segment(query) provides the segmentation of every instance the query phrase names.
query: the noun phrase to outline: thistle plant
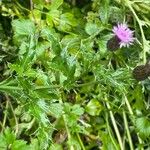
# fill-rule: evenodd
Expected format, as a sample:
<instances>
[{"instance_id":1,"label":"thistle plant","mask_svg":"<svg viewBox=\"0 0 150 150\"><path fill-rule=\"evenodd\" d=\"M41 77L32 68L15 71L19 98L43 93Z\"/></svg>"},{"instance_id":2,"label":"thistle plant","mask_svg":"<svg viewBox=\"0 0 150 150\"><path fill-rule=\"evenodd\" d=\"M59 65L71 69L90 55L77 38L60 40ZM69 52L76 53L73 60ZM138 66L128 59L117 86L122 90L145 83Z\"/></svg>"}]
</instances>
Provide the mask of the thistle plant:
<instances>
[{"instance_id":1,"label":"thistle plant","mask_svg":"<svg viewBox=\"0 0 150 150\"><path fill-rule=\"evenodd\" d=\"M149 30L150 24L149 10L150 5L150 1L108 0L92 0L94 1L83 0L81 4L78 0L70 1L71 0L33 1L28 2L22 1L0 2L0 55L0 135L0 150L10 149L15 150L61 150L65 149L72 150L95 150L99 149L106 150L133 150L138 149L142 150L150 148L150 141L149 97L150 89L149 85L150 65L148 59L150 52Z\"/></svg>"}]
</instances>

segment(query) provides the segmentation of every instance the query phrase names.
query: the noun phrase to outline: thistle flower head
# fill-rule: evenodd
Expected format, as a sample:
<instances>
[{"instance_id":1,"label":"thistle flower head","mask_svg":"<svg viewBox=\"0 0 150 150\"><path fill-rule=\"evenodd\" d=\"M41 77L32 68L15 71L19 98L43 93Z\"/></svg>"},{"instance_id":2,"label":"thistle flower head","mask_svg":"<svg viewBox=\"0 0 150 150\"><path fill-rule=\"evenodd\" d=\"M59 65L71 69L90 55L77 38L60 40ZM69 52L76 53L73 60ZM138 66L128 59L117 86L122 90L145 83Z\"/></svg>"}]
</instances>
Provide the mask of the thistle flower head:
<instances>
[{"instance_id":1,"label":"thistle flower head","mask_svg":"<svg viewBox=\"0 0 150 150\"><path fill-rule=\"evenodd\" d=\"M133 42L135 38L133 36L133 32L135 31L130 30L127 25L128 24L123 23L121 24L116 25L118 26L114 26L113 30L112 30L115 36L117 36L117 37L120 41L120 47L127 47L132 44L133 44Z\"/></svg>"}]
</instances>

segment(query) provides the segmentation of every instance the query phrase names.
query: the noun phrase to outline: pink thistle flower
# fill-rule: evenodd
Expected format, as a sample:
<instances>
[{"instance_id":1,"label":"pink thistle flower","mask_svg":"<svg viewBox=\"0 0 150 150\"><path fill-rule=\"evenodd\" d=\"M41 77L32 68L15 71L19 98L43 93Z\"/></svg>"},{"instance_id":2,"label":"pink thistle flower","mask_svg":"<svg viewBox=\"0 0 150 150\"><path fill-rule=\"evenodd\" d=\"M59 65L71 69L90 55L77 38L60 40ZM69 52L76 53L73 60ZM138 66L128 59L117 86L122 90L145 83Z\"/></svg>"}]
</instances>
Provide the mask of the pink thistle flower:
<instances>
[{"instance_id":1,"label":"pink thistle flower","mask_svg":"<svg viewBox=\"0 0 150 150\"><path fill-rule=\"evenodd\" d=\"M114 26L113 30L112 30L114 34L120 41L119 45L120 43L120 48L123 47L129 47L129 45L132 45L135 39L133 36L134 31L130 30L127 25L128 24L123 23L121 24L116 25L118 26Z\"/></svg>"}]
</instances>

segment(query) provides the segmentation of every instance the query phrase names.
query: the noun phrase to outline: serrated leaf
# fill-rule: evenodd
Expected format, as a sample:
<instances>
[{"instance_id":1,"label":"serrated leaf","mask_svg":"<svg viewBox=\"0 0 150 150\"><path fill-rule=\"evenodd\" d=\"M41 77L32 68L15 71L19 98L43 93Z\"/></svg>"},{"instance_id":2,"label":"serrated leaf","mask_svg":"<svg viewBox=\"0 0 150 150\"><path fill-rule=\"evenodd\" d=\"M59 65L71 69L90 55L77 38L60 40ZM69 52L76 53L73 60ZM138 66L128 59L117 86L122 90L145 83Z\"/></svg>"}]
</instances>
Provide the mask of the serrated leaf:
<instances>
[{"instance_id":1,"label":"serrated leaf","mask_svg":"<svg viewBox=\"0 0 150 150\"><path fill-rule=\"evenodd\" d=\"M58 27L59 30L65 32L70 32L72 29L72 27L76 27L78 24L77 20L72 13L65 13L61 15L60 18L60 23Z\"/></svg>"},{"instance_id":2,"label":"serrated leaf","mask_svg":"<svg viewBox=\"0 0 150 150\"><path fill-rule=\"evenodd\" d=\"M39 141L37 139L33 139L31 140L30 149L33 150L40 150L39 145Z\"/></svg>"},{"instance_id":3,"label":"serrated leaf","mask_svg":"<svg viewBox=\"0 0 150 150\"><path fill-rule=\"evenodd\" d=\"M0 146L0 150L8 149L7 148L7 143L3 134L1 132L0 137L0 144L1 142Z\"/></svg>"},{"instance_id":4,"label":"serrated leaf","mask_svg":"<svg viewBox=\"0 0 150 150\"><path fill-rule=\"evenodd\" d=\"M6 128L4 132L5 141L6 141L8 145L13 143L14 142L16 138L14 132L11 131L10 128Z\"/></svg>"},{"instance_id":5,"label":"serrated leaf","mask_svg":"<svg viewBox=\"0 0 150 150\"><path fill-rule=\"evenodd\" d=\"M61 51L60 43L59 42L59 38L58 34L56 34L55 30L47 28L43 28L41 32L41 37L42 37L50 42L51 42L51 47L53 52L57 55L59 55Z\"/></svg>"},{"instance_id":6,"label":"serrated leaf","mask_svg":"<svg viewBox=\"0 0 150 150\"><path fill-rule=\"evenodd\" d=\"M98 24L91 23L87 23L85 27L85 30L87 34L92 35L96 34L100 31L98 26L96 25Z\"/></svg>"},{"instance_id":7,"label":"serrated leaf","mask_svg":"<svg viewBox=\"0 0 150 150\"><path fill-rule=\"evenodd\" d=\"M84 110L80 105L76 104L72 107L72 111L71 112L76 115L79 116L81 116L84 112Z\"/></svg>"},{"instance_id":8,"label":"serrated leaf","mask_svg":"<svg viewBox=\"0 0 150 150\"><path fill-rule=\"evenodd\" d=\"M63 150L63 149L62 145L54 143L55 144L52 144L48 150Z\"/></svg>"},{"instance_id":9,"label":"serrated leaf","mask_svg":"<svg viewBox=\"0 0 150 150\"><path fill-rule=\"evenodd\" d=\"M150 119L149 119L145 117L139 117L141 118L137 118L136 121L136 127L139 133L142 137L149 137L150 135Z\"/></svg>"},{"instance_id":10,"label":"serrated leaf","mask_svg":"<svg viewBox=\"0 0 150 150\"><path fill-rule=\"evenodd\" d=\"M37 57L39 57L44 54L45 51L49 48L50 48L51 45L50 42L45 41L43 42L38 42L37 46L36 47L36 53Z\"/></svg>"},{"instance_id":11,"label":"serrated leaf","mask_svg":"<svg viewBox=\"0 0 150 150\"><path fill-rule=\"evenodd\" d=\"M100 3L102 3L100 8L99 11L100 18L103 23L105 24L109 23L108 22L109 13L108 15L109 9L109 5L110 7L109 2L111 0L105 0Z\"/></svg>"},{"instance_id":12,"label":"serrated leaf","mask_svg":"<svg viewBox=\"0 0 150 150\"><path fill-rule=\"evenodd\" d=\"M123 11L119 8L114 6L112 7L111 5L109 13L110 19L111 21L115 23L118 22L122 22L124 17L123 15ZM113 15L112 16L112 14L113 14Z\"/></svg>"},{"instance_id":13,"label":"serrated leaf","mask_svg":"<svg viewBox=\"0 0 150 150\"><path fill-rule=\"evenodd\" d=\"M98 100L94 99L90 100L91 101L87 104L86 108L86 112L92 116L96 116L99 115L99 114L102 110L102 106L99 102Z\"/></svg>"},{"instance_id":14,"label":"serrated leaf","mask_svg":"<svg viewBox=\"0 0 150 150\"><path fill-rule=\"evenodd\" d=\"M27 43L23 41L20 46L19 48L20 50L19 51L19 55L22 55L26 53L28 46L28 44Z\"/></svg>"},{"instance_id":15,"label":"serrated leaf","mask_svg":"<svg viewBox=\"0 0 150 150\"><path fill-rule=\"evenodd\" d=\"M60 11L56 10L55 10L51 10L46 16L46 20L49 26L53 27L53 23L56 27L57 26L59 25Z\"/></svg>"},{"instance_id":16,"label":"serrated leaf","mask_svg":"<svg viewBox=\"0 0 150 150\"><path fill-rule=\"evenodd\" d=\"M45 101L41 99L42 100L38 100L37 104L41 110L45 111L43 112L48 112L49 110L49 109Z\"/></svg>"},{"instance_id":17,"label":"serrated leaf","mask_svg":"<svg viewBox=\"0 0 150 150\"><path fill-rule=\"evenodd\" d=\"M74 56L78 57L80 47L81 37L76 35L66 35L62 40L61 42L63 51L67 51L69 55L70 54Z\"/></svg>"},{"instance_id":18,"label":"serrated leaf","mask_svg":"<svg viewBox=\"0 0 150 150\"><path fill-rule=\"evenodd\" d=\"M106 132L101 131L99 132L100 138L100 140L101 138L103 142L102 146L102 150L119 150L119 145L118 145L116 140L114 137L113 141L114 139L113 143L112 141L108 133L109 132L104 131ZM114 144L115 141L115 146Z\"/></svg>"},{"instance_id":19,"label":"serrated leaf","mask_svg":"<svg viewBox=\"0 0 150 150\"><path fill-rule=\"evenodd\" d=\"M81 147L78 141L75 137L71 137L68 142L68 144L72 146L77 150L81 150Z\"/></svg>"},{"instance_id":20,"label":"serrated leaf","mask_svg":"<svg viewBox=\"0 0 150 150\"><path fill-rule=\"evenodd\" d=\"M57 103L52 103L51 105L50 103L49 110L50 114L54 115L57 119L58 118L62 115L63 111L63 108L61 104Z\"/></svg>"},{"instance_id":21,"label":"serrated leaf","mask_svg":"<svg viewBox=\"0 0 150 150\"><path fill-rule=\"evenodd\" d=\"M17 36L24 35L30 36L28 35L33 35L34 34L36 29L34 23L30 20L13 20L12 25L15 32L16 37Z\"/></svg>"},{"instance_id":22,"label":"serrated leaf","mask_svg":"<svg viewBox=\"0 0 150 150\"><path fill-rule=\"evenodd\" d=\"M29 105L29 110L30 112L40 123L41 124L46 127L49 123L50 124L49 120L48 120L46 112L47 114L48 110L48 107L41 99L38 103L38 104L34 102L34 103L31 104L33 105Z\"/></svg>"},{"instance_id":23,"label":"serrated leaf","mask_svg":"<svg viewBox=\"0 0 150 150\"><path fill-rule=\"evenodd\" d=\"M14 150L30 150L28 145L25 144L28 142L21 140L17 140L12 144L11 149Z\"/></svg>"},{"instance_id":24,"label":"serrated leaf","mask_svg":"<svg viewBox=\"0 0 150 150\"><path fill-rule=\"evenodd\" d=\"M57 9L63 4L63 0L51 0L51 8L52 10Z\"/></svg>"}]
</instances>

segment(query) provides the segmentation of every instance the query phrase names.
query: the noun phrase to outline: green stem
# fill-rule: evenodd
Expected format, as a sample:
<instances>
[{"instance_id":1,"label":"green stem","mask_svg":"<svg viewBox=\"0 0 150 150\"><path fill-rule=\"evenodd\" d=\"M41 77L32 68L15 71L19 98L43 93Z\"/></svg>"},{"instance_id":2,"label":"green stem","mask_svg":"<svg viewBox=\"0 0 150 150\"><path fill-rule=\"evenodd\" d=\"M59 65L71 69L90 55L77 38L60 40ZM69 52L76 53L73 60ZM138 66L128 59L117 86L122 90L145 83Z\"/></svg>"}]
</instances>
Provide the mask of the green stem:
<instances>
[{"instance_id":1,"label":"green stem","mask_svg":"<svg viewBox=\"0 0 150 150\"><path fill-rule=\"evenodd\" d=\"M109 123L108 120L108 114L106 114L106 122L109 135L114 146L116 150L120 150L119 149L115 141L114 142L114 137L113 137L111 132L112 132L110 129Z\"/></svg>"},{"instance_id":2,"label":"green stem","mask_svg":"<svg viewBox=\"0 0 150 150\"><path fill-rule=\"evenodd\" d=\"M35 122L36 119L34 117L30 123L29 123L27 128L26 131L30 130Z\"/></svg>"},{"instance_id":3,"label":"green stem","mask_svg":"<svg viewBox=\"0 0 150 150\"><path fill-rule=\"evenodd\" d=\"M129 1L130 0L125 0L126 3L129 8L133 14L139 25L140 30L142 38L143 46L143 62L146 63L146 50L145 43L146 41L144 33L142 26L142 22L141 21L135 12L132 6L132 3L134 4L134 3Z\"/></svg>"},{"instance_id":4,"label":"green stem","mask_svg":"<svg viewBox=\"0 0 150 150\"><path fill-rule=\"evenodd\" d=\"M67 133L68 137L68 141L71 141L71 136L68 126L66 122L67 122L65 114L64 113L63 118L64 122ZM70 145L70 142L69 144L70 150L74 150L74 149L73 145Z\"/></svg>"},{"instance_id":5,"label":"green stem","mask_svg":"<svg viewBox=\"0 0 150 150\"><path fill-rule=\"evenodd\" d=\"M78 140L81 146L82 150L86 150L82 141L80 137L79 133L76 133Z\"/></svg>"},{"instance_id":6,"label":"green stem","mask_svg":"<svg viewBox=\"0 0 150 150\"><path fill-rule=\"evenodd\" d=\"M19 8L20 7L23 11L24 10L28 12L30 12L30 10L24 7L17 2L17 0L15 0L16 6L17 4Z\"/></svg>"},{"instance_id":7,"label":"green stem","mask_svg":"<svg viewBox=\"0 0 150 150\"><path fill-rule=\"evenodd\" d=\"M5 109L6 109L3 121L2 125L2 129L1 132L3 132L3 130L4 130L7 117L7 111L9 104L8 100L6 101L6 105Z\"/></svg>"},{"instance_id":8,"label":"green stem","mask_svg":"<svg viewBox=\"0 0 150 150\"><path fill-rule=\"evenodd\" d=\"M46 89L57 88L61 88L61 86L59 85L51 85L49 86L39 86L35 87L35 90Z\"/></svg>"},{"instance_id":9,"label":"green stem","mask_svg":"<svg viewBox=\"0 0 150 150\"><path fill-rule=\"evenodd\" d=\"M0 85L0 90L22 90L22 88L17 86L13 86L5 84L6 85ZM37 86L36 85L35 90L47 89L56 88L62 88L62 86L58 85L51 85L49 86ZM73 87L79 87L88 86L93 84L97 82L94 81L92 81L87 83L81 84L77 84Z\"/></svg>"},{"instance_id":10,"label":"green stem","mask_svg":"<svg viewBox=\"0 0 150 150\"><path fill-rule=\"evenodd\" d=\"M111 110L111 108L108 102L106 102L107 107L110 111L109 111L112 122L116 135L119 143L120 147L121 150L124 150L124 147L122 141L121 136L118 129L114 116L112 111Z\"/></svg>"},{"instance_id":11,"label":"green stem","mask_svg":"<svg viewBox=\"0 0 150 150\"><path fill-rule=\"evenodd\" d=\"M16 125L15 126L16 130L15 128L15 136L17 136L19 129L18 119L17 118L14 111L13 107L9 98L8 95L5 95L6 98L9 104L13 115L15 120Z\"/></svg>"},{"instance_id":12,"label":"green stem","mask_svg":"<svg viewBox=\"0 0 150 150\"><path fill-rule=\"evenodd\" d=\"M75 87L79 87L88 86L96 83L95 79L94 81L89 82L81 84L76 84Z\"/></svg>"},{"instance_id":13,"label":"green stem","mask_svg":"<svg viewBox=\"0 0 150 150\"><path fill-rule=\"evenodd\" d=\"M34 89L37 90L43 89L56 88L61 88L63 86L57 85L51 85L49 86L38 86ZM91 85L96 83L96 81L91 81L91 82L80 84L75 84L74 87L82 87Z\"/></svg>"},{"instance_id":14,"label":"green stem","mask_svg":"<svg viewBox=\"0 0 150 150\"><path fill-rule=\"evenodd\" d=\"M133 142L132 141L129 129L127 120L125 112L123 110L123 115L125 127L126 129L129 142L130 150L134 150Z\"/></svg>"},{"instance_id":15,"label":"green stem","mask_svg":"<svg viewBox=\"0 0 150 150\"><path fill-rule=\"evenodd\" d=\"M131 116L134 116L134 114L131 107L129 102L125 94L124 95L124 99L128 109ZM137 133L137 135L140 145L141 144L142 146L143 142L139 136ZM142 147L141 150L144 150ZM133 122L133 121L132 120L132 122Z\"/></svg>"},{"instance_id":16,"label":"green stem","mask_svg":"<svg viewBox=\"0 0 150 150\"><path fill-rule=\"evenodd\" d=\"M124 95L124 99L126 104L129 111L130 115L133 115L134 114L131 107L129 102L125 94Z\"/></svg>"},{"instance_id":17,"label":"green stem","mask_svg":"<svg viewBox=\"0 0 150 150\"><path fill-rule=\"evenodd\" d=\"M12 86L2 85L0 86L0 90L22 90L22 88L16 86Z\"/></svg>"},{"instance_id":18,"label":"green stem","mask_svg":"<svg viewBox=\"0 0 150 150\"><path fill-rule=\"evenodd\" d=\"M62 115L64 123L68 137L68 141L71 141L71 136L67 123L66 115L64 114ZM74 149L73 145L70 145L70 142L69 144L70 150L74 150ZM59 103L62 104L63 104L63 102L60 98Z\"/></svg>"}]
</instances>

